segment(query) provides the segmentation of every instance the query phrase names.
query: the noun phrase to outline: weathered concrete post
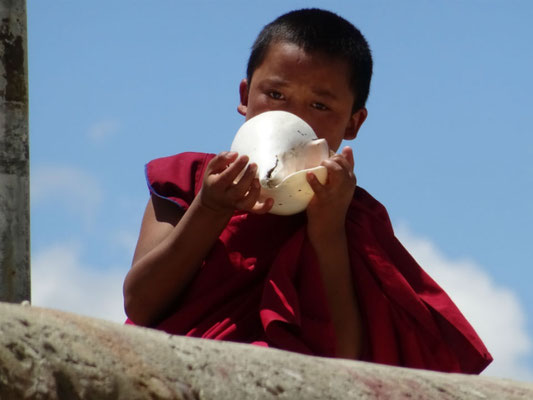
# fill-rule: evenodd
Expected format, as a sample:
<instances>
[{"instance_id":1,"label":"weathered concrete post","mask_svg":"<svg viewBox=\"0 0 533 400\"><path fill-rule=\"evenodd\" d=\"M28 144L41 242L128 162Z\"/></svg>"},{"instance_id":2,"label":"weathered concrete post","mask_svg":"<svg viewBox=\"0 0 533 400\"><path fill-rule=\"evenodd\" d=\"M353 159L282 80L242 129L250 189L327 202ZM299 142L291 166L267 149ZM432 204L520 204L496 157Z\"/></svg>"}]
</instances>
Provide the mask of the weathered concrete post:
<instances>
[{"instance_id":1,"label":"weathered concrete post","mask_svg":"<svg viewBox=\"0 0 533 400\"><path fill-rule=\"evenodd\" d=\"M30 299L29 196L29 156L28 133L27 35L26 22L26 0L0 0L0 301L17 302Z\"/></svg>"}]
</instances>

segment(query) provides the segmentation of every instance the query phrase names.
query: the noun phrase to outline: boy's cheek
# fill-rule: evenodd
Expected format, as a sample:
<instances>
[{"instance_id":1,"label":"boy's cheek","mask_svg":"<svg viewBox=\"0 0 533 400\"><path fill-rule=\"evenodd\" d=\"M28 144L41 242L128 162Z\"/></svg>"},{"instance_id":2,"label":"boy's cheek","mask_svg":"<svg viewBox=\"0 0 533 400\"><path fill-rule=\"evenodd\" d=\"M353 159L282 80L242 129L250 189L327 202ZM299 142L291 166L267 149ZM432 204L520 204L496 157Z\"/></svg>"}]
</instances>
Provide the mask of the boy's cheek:
<instances>
[{"instance_id":1,"label":"boy's cheek","mask_svg":"<svg viewBox=\"0 0 533 400\"><path fill-rule=\"evenodd\" d=\"M271 111L282 110L282 107L277 103L267 96L262 96L262 98L256 103L252 106L252 112L254 116L260 114L264 112ZM250 111L250 107L249 105L249 109Z\"/></svg>"}]
</instances>

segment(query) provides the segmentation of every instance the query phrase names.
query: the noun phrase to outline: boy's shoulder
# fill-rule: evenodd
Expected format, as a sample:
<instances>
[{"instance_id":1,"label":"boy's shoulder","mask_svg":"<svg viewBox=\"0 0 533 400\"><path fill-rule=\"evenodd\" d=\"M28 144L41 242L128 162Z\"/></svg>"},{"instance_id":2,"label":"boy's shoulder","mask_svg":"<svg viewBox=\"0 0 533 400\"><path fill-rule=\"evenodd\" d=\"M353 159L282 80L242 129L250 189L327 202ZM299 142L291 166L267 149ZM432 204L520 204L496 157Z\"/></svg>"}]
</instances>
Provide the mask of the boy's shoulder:
<instances>
[{"instance_id":1,"label":"boy's shoulder","mask_svg":"<svg viewBox=\"0 0 533 400\"><path fill-rule=\"evenodd\" d=\"M184 152L182 153L157 158L150 161L146 164L146 169L158 173L163 173L167 170L182 167L198 167L209 162L209 160L215 156L214 154L197 152Z\"/></svg>"},{"instance_id":2,"label":"boy's shoulder","mask_svg":"<svg viewBox=\"0 0 533 400\"><path fill-rule=\"evenodd\" d=\"M373 219L377 219L379 223L384 224L384 227L392 233L393 229L388 212L385 206L367 191L358 185L355 191L353 200L347 218L358 218L363 214Z\"/></svg>"},{"instance_id":3,"label":"boy's shoulder","mask_svg":"<svg viewBox=\"0 0 533 400\"><path fill-rule=\"evenodd\" d=\"M145 165L145 175L148 187L152 194L162 198L167 199L185 208L191 203L193 199L200 190L204 173L208 163L215 155L210 153L190 152L185 152L169 156L153 159Z\"/></svg>"}]
</instances>

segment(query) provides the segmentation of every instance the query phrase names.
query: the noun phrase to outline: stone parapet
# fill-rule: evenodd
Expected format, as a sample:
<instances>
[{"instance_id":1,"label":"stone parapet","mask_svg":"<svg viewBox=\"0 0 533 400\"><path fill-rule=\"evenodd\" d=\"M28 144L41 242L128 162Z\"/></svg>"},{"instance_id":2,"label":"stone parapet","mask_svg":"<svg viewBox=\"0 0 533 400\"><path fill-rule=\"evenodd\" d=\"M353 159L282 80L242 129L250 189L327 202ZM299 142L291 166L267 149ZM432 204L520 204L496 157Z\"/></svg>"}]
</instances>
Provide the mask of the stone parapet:
<instances>
[{"instance_id":1,"label":"stone parapet","mask_svg":"<svg viewBox=\"0 0 533 400\"><path fill-rule=\"evenodd\" d=\"M0 399L96 399L101 400L124 399L211 399L226 400L249 399L436 399L533 399L533 383L457 374L448 374L386 366L361 362L313 357L277 350L242 344L173 336L154 330L123 325L48 309L0 303Z\"/></svg>"}]
</instances>

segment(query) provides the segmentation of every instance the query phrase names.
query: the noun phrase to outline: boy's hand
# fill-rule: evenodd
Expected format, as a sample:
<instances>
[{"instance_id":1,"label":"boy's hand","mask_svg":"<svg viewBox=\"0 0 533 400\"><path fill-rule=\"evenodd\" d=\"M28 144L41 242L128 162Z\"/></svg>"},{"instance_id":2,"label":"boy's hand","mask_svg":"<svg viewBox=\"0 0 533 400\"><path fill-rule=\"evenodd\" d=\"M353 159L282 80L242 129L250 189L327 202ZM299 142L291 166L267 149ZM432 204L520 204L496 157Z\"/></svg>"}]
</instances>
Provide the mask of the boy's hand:
<instances>
[{"instance_id":1,"label":"boy's hand","mask_svg":"<svg viewBox=\"0 0 533 400\"><path fill-rule=\"evenodd\" d=\"M312 243L319 243L321 240L333 237L342 232L344 235L345 220L347 209L352 199L356 184L356 178L353 171L354 167L354 161L352 149L347 146L342 149L341 154L336 154L328 159L323 161L321 165L325 166L328 172L326 184L322 185L313 173L308 173L307 179L314 192L314 195L307 208L308 224L308 234Z\"/></svg>"},{"instance_id":2,"label":"boy's hand","mask_svg":"<svg viewBox=\"0 0 533 400\"><path fill-rule=\"evenodd\" d=\"M236 210L250 211L261 214L269 211L273 203L271 199L263 203L257 203L260 192L260 185L259 181L256 177L257 165L254 163L250 163L247 168L248 156L240 156L235 152L222 152L216 156L209 162L205 173L202 187L198 195L201 205L206 208L221 214L225 214L229 216ZM246 166L246 169L241 177L237 180L238 176Z\"/></svg>"}]
</instances>

